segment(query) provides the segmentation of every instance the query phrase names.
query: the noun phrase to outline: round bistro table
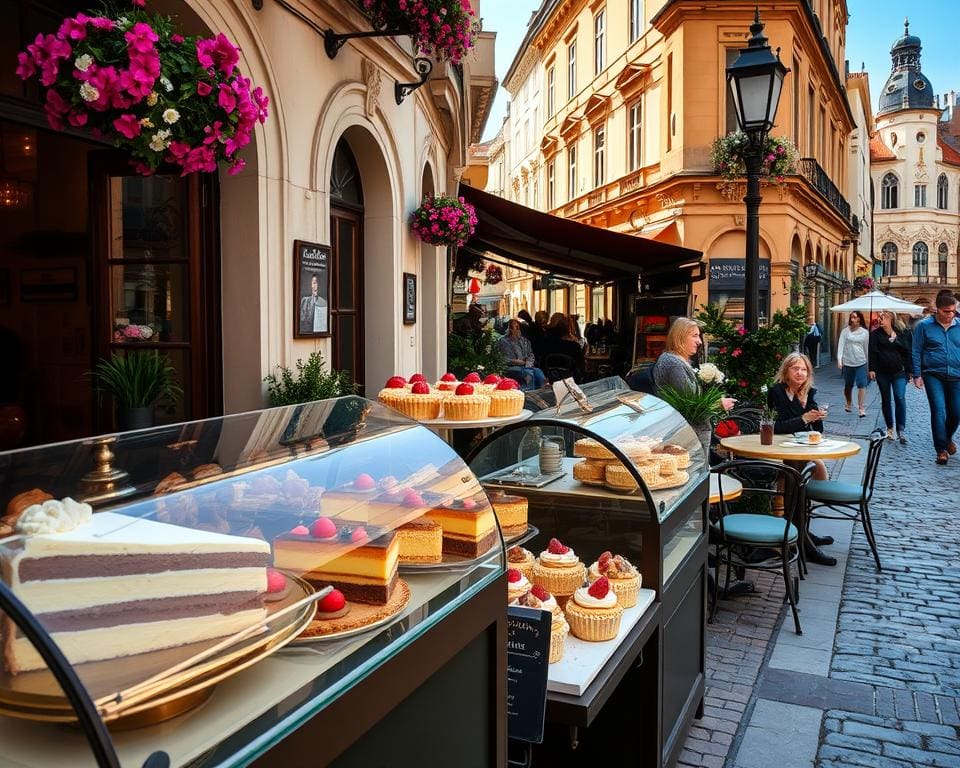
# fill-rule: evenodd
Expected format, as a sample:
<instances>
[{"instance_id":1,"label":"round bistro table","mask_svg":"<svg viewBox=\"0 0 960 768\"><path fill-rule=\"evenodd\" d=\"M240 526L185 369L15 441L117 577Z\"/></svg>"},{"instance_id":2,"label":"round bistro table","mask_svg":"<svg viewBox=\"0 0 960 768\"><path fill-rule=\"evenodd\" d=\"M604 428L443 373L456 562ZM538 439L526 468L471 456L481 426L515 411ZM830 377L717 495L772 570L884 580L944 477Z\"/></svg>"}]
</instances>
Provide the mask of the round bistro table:
<instances>
[{"instance_id":1,"label":"round bistro table","mask_svg":"<svg viewBox=\"0 0 960 768\"><path fill-rule=\"evenodd\" d=\"M720 491L722 486L722 493L724 501L731 501L737 499L742 495L743 489L742 483L738 480L727 475L719 475L711 473L709 479L709 495L708 500L710 504L715 504L719 503L721 498Z\"/></svg>"}]
</instances>

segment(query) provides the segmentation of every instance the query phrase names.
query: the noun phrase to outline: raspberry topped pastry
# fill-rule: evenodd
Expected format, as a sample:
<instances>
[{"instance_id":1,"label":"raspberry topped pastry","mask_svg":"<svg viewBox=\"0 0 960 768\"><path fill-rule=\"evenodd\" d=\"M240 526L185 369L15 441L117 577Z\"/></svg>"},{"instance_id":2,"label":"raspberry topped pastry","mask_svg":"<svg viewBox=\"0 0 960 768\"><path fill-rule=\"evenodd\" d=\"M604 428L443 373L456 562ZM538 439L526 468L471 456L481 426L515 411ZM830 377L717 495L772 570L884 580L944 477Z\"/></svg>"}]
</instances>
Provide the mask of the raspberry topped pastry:
<instances>
[{"instance_id":1,"label":"raspberry topped pastry","mask_svg":"<svg viewBox=\"0 0 960 768\"><path fill-rule=\"evenodd\" d=\"M528 550L520 546L514 546L507 550L507 559L508 567L521 571L528 579L532 578L533 569L535 561L534 555Z\"/></svg>"},{"instance_id":2,"label":"raspberry topped pastry","mask_svg":"<svg viewBox=\"0 0 960 768\"><path fill-rule=\"evenodd\" d=\"M535 586L516 601L517 605L538 609L551 612L552 617L551 626L551 633L548 663L554 663L560 660L563 654L565 638L569 631L569 626L562 611L559 607L554 597L540 586Z\"/></svg>"},{"instance_id":3,"label":"raspberry topped pastry","mask_svg":"<svg viewBox=\"0 0 960 768\"><path fill-rule=\"evenodd\" d=\"M408 395L407 382L405 378L401 376L392 376L387 381L384 387L378 394L378 400L385 405L400 410L399 402Z\"/></svg>"},{"instance_id":4,"label":"raspberry topped pastry","mask_svg":"<svg viewBox=\"0 0 960 768\"><path fill-rule=\"evenodd\" d=\"M440 379L436 384L436 388L441 391L447 392L451 392L455 391L460 382L454 374L450 372L447 372L442 375Z\"/></svg>"},{"instance_id":5,"label":"raspberry topped pastry","mask_svg":"<svg viewBox=\"0 0 960 768\"><path fill-rule=\"evenodd\" d=\"M528 579L517 569L513 568L509 568L507 574L508 602L513 602L531 589L532 585Z\"/></svg>"},{"instance_id":6,"label":"raspberry topped pastry","mask_svg":"<svg viewBox=\"0 0 960 768\"><path fill-rule=\"evenodd\" d=\"M516 381L508 378L498 381L488 393L491 399L490 416L500 417L517 416L522 409L525 400L525 396Z\"/></svg>"},{"instance_id":7,"label":"raspberry topped pastry","mask_svg":"<svg viewBox=\"0 0 960 768\"><path fill-rule=\"evenodd\" d=\"M624 609L619 605L615 594L610 588L608 579L602 576L587 588L581 587L576 590L572 598L566 605L565 614L573 635L580 639L593 642L613 640L618 634Z\"/></svg>"},{"instance_id":8,"label":"raspberry topped pastry","mask_svg":"<svg viewBox=\"0 0 960 768\"><path fill-rule=\"evenodd\" d=\"M636 567L631 564L628 560L620 555L613 555L608 551L604 551L599 557L588 569L588 579L591 583L597 580L602 576L606 577L621 606L627 608L635 606L638 601L638 595L641 584L641 575Z\"/></svg>"},{"instance_id":9,"label":"raspberry topped pastry","mask_svg":"<svg viewBox=\"0 0 960 768\"><path fill-rule=\"evenodd\" d=\"M439 394L431 390L430 386L424 381L417 381L412 384L408 395L399 401L396 407L409 417L418 420L429 420L439 418L442 400Z\"/></svg>"},{"instance_id":10,"label":"raspberry topped pastry","mask_svg":"<svg viewBox=\"0 0 960 768\"><path fill-rule=\"evenodd\" d=\"M533 582L541 586L554 595L562 607L565 603L585 579L586 569L584 565L579 559L573 549L563 544L557 538L551 538L547 549L541 553L533 569Z\"/></svg>"},{"instance_id":11,"label":"raspberry topped pastry","mask_svg":"<svg viewBox=\"0 0 960 768\"><path fill-rule=\"evenodd\" d=\"M456 387L453 397L447 397L443 403L444 417L451 420L466 421L480 420L487 417L490 407L490 396L476 393L472 384L462 383Z\"/></svg>"}]
</instances>

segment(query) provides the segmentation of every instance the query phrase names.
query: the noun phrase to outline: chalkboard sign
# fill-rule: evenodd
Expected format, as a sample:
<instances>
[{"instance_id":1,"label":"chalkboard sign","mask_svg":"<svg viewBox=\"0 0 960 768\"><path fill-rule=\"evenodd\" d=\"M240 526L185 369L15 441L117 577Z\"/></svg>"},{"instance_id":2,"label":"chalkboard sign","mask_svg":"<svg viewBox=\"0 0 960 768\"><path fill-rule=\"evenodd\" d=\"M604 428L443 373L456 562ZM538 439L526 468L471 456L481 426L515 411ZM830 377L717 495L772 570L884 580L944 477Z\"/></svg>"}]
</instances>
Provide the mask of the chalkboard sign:
<instances>
[{"instance_id":1,"label":"chalkboard sign","mask_svg":"<svg viewBox=\"0 0 960 768\"><path fill-rule=\"evenodd\" d=\"M508 606L508 700L507 704L508 720L508 736L513 739L537 743L543 742L547 678L552 614L548 611L517 606Z\"/></svg>"}]
</instances>

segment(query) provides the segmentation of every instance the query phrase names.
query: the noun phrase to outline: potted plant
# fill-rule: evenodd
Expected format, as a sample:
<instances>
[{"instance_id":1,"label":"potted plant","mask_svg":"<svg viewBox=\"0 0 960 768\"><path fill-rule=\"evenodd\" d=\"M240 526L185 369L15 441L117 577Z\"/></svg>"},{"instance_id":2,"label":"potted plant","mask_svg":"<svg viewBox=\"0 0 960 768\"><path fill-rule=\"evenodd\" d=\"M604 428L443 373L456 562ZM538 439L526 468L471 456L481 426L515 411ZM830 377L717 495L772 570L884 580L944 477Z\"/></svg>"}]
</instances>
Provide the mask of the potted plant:
<instances>
[{"instance_id":1,"label":"potted plant","mask_svg":"<svg viewBox=\"0 0 960 768\"><path fill-rule=\"evenodd\" d=\"M722 399L726 394L723 385L727 378L717 366L711 363L703 363L697 373L699 385L696 389L680 389L668 386L657 387L656 393L658 397L675 409L695 430L706 454L709 449L714 424L724 412Z\"/></svg>"},{"instance_id":2,"label":"potted plant","mask_svg":"<svg viewBox=\"0 0 960 768\"><path fill-rule=\"evenodd\" d=\"M748 144L748 139L744 133L737 131L716 139L712 145L711 158L715 172L728 182L735 182L746 176L746 167L744 157ZM762 176L783 185L786 175L794 173L798 155L796 147L788 137L768 136L763 149Z\"/></svg>"},{"instance_id":3,"label":"potted plant","mask_svg":"<svg viewBox=\"0 0 960 768\"><path fill-rule=\"evenodd\" d=\"M184 175L195 172L216 172L219 161L228 162L231 175L245 167L237 152L250 142L255 124L266 120L269 99L238 70L239 49L221 33L210 39L179 34L172 19L143 10L144 0L133 0L125 11L95 11L66 18L55 34L40 34L18 57L17 73L24 81L36 77L45 91L45 110L48 123L53 129L83 128L95 136L108 138L129 153L134 170L148 176L164 162L178 166Z\"/></svg>"},{"instance_id":4,"label":"potted plant","mask_svg":"<svg viewBox=\"0 0 960 768\"><path fill-rule=\"evenodd\" d=\"M440 194L425 196L421 204L411 215L409 223L413 234L428 245L460 247L474 234L478 219L473 205L460 198Z\"/></svg>"},{"instance_id":5,"label":"potted plant","mask_svg":"<svg viewBox=\"0 0 960 768\"><path fill-rule=\"evenodd\" d=\"M419 54L458 64L473 45L480 28L479 23L469 3L461 0L365 0L360 0L361 7L370 15L374 28L410 35Z\"/></svg>"},{"instance_id":6,"label":"potted plant","mask_svg":"<svg viewBox=\"0 0 960 768\"><path fill-rule=\"evenodd\" d=\"M183 393L177 381L177 374L168 357L155 351L138 350L123 353L113 352L109 360L100 360L89 374L99 395L110 394L116 403L118 427L122 430L128 430L145 428L153 425L153 407L162 402L174 403Z\"/></svg>"},{"instance_id":7,"label":"potted plant","mask_svg":"<svg viewBox=\"0 0 960 768\"><path fill-rule=\"evenodd\" d=\"M296 374L289 367L277 365L277 374L269 374L263 379L267 384L267 398L269 407L275 407L300 404L352 394L355 389L348 373L344 371L327 371L323 356L318 350L309 355L306 362L299 358L295 364Z\"/></svg>"}]
</instances>

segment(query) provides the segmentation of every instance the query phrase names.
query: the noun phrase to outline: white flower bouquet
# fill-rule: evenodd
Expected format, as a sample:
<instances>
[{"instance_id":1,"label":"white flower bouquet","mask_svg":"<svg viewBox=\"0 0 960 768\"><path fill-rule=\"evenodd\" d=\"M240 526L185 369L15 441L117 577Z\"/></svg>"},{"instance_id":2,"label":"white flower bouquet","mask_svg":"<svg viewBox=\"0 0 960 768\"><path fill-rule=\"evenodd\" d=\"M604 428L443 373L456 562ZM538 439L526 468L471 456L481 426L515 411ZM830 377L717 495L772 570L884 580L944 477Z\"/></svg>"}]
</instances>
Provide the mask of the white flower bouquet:
<instances>
[{"instance_id":1,"label":"white flower bouquet","mask_svg":"<svg viewBox=\"0 0 960 768\"><path fill-rule=\"evenodd\" d=\"M723 383L726 379L725 374L715 365L711 363L703 363L697 371L698 379L705 384L714 384L718 385Z\"/></svg>"}]
</instances>

